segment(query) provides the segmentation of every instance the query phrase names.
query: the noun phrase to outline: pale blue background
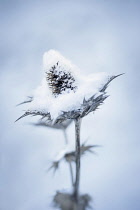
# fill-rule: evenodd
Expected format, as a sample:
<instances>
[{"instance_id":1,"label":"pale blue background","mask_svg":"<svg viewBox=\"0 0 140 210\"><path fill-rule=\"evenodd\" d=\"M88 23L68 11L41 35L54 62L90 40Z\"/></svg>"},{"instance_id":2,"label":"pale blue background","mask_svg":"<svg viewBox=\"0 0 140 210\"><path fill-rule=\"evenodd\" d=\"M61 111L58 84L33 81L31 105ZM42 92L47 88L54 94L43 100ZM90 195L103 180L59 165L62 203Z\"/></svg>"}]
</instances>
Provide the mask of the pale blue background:
<instances>
[{"instance_id":1,"label":"pale blue background","mask_svg":"<svg viewBox=\"0 0 140 210\"><path fill-rule=\"evenodd\" d=\"M1 118L0 135L0 210L49 210L53 209L50 205L55 190L70 189L70 184L68 167L64 162L56 175L52 178L52 173L45 173L52 159L55 155L63 146L63 139L62 132L41 128L36 128L27 124L33 120L31 118L27 118L15 124L14 121L23 113L24 107L15 107L16 104L24 100L27 95L30 95L31 91L39 85L42 77L42 56L44 52L52 48L59 50L62 54L70 59L81 68L83 73L89 73L103 71L116 74L124 72L127 73L123 77L119 78L110 85L108 91L111 96L106 101L104 105L94 115L92 114L85 118L82 125L82 141L86 140L89 136L89 143L104 145L98 149L98 156L88 155L82 159L82 163L81 192L90 194L93 198L93 205L96 210L140 210L140 148L139 127L140 119L139 115L140 99L139 95L140 87L139 81L140 79L140 1L136 0L89 0L83 1L29 0L22 1L6 0L0 0L0 14L1 29L0 38L0 45L1 49L0 56L0 101L1 106L0 113ZM74 141L74 128L72 124L68 131L70 141Z\"/></svg>"}]
</instances>

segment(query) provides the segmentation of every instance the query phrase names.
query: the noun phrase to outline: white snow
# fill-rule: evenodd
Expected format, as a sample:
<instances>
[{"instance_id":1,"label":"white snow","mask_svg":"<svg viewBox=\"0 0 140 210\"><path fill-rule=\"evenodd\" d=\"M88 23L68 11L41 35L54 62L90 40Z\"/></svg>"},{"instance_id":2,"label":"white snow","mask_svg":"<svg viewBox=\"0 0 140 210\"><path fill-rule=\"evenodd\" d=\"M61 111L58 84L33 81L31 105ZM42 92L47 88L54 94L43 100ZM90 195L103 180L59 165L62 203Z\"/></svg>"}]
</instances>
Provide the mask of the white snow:
<instances>
[{"instance_id":1,"label":"white snow","mask_svg":"<svg viewBox=\"0 0 140 210\"><path fill-rule=\"evenodd\" d=\"M64 158L64 156L68 153L73 152L75 150L75 146L71 144L66 145L59 153L58 153L54 159L54 161L59 161Z\"/></svg>"},{"instance_id":2,"label":"white snow","mask_svg":"<svg viewBox=\"0 0 140 210\"><path fill-rule=\"evenodd\" d=\"M54 97L51 92L49 88L44 73L44 79L43 77L42 83L34 92L33 96L33 100L29 105L28 110L33 111L41 111L47 113L49 112L51 115L51 117L54 121L62 112L63 111L69 111L74 110L80 108L80 106L83 102L84 97L86 100L88 99L92 96L96 94L97 96L101 94L100 90L109 79L112 75L109 75L103 72L104 73L96 73L86 76L81 75L78 71L78 68L65 58L59 53L53 50L49 50L51 51L45 53L43 58L44 70L47 71L54 65L59 61L59 68L64 71L70 71L75 78L76 78L77 88L76 92L72 91L68 93L64 92L57 97Z\"/></svg>"},{"instance_id":3,"label":"white snow","mask_svg":"<svg viewBox=\"0 0 140 210\"><path fill-rule=\"evenodd\" d=\"M45 72L49 71L54 65L58 64L58 66L56 70L58 73L60 69L62 71L61 74L63 74L63 72L68 72L72 73L72 74L75 78L76 79L77 79L77 75L79 72L79 68L75 65L71 63L71 61L62 56L58 51L54 50L49 50L49 51L44 53L43 58L43 68Z\"/></svg>"}]
</instances>

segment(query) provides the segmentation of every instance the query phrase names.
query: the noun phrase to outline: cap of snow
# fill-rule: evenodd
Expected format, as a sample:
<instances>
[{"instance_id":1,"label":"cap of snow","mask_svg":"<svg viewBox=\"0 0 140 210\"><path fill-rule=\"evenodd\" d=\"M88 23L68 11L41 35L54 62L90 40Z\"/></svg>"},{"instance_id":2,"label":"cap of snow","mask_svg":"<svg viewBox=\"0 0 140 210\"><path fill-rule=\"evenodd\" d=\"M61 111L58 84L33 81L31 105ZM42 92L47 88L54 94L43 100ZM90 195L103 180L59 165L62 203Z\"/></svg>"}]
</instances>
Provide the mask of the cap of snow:
<instances>
[{"instance_id":1,"label":"cap of snow","mask_svg":"<svg viewBox=\"0 0 140 210\"><path fill-rule=\"evenodd\" d=\"M77 66L71 63L71 61L62 56L58 51L54 50L49 50L49 51L44 53L43 58L43 68L45 72L50 71L50 70L54 65L58 64L58 68L59 67L61 71L65 72L69 72L72 73L73 76L76 76L79 72L79 70Z\"/></svg>"}]
</instances>

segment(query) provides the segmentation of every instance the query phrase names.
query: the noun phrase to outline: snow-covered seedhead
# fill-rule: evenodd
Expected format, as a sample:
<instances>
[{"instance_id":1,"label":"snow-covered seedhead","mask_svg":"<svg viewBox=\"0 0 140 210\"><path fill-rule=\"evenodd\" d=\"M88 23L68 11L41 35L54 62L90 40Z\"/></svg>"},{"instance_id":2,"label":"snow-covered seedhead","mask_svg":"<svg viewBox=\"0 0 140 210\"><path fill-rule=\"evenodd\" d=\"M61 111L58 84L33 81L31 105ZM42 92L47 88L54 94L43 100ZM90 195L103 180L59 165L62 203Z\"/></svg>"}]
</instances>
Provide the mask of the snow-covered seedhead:
<instances>
[{"instance_id":1,"label":"snow-covered seedhead","mask_svg":"<svg viewBox=\"0 0 140 210\"><path fill-rule=\"evenodd\" d=\"M37 115L41 116L47 120L47 123L54 124L61 123L69 119L73 119L82 118L90 113L95 111L104 101L108 97L106 94L106 90L110 82L120 75L110 75L106 73L95 73L90 75L84 76L79 73L79 69L74 65L67 59L63 57L60 53L54 50L50 50L44 54L43 59L43 66L45 74L44 79L43 77L42 83L34 92L33 97L29 100L22 103L30 102L26 112L18 120L26 116L31 115L35 116Z\"/></svg>"},{"instance_id":2,"label":"snow-covered seedhead","mask_svg":"<svg viewBox=\"0 0 140 210\"><path fill-rule=\"evenodd\" d=\"M46 75L46 79L50 89L55 97L62 93L68 93L72 91L74 91L75 92L77 88L75 75L74 70L75 72L76 68L75 66L71 64L71 62L63 57L59 52L53 50L49 50L51 51L46 52L43 57L43 62L44 68Z\"/></svg>"}]
</instances>

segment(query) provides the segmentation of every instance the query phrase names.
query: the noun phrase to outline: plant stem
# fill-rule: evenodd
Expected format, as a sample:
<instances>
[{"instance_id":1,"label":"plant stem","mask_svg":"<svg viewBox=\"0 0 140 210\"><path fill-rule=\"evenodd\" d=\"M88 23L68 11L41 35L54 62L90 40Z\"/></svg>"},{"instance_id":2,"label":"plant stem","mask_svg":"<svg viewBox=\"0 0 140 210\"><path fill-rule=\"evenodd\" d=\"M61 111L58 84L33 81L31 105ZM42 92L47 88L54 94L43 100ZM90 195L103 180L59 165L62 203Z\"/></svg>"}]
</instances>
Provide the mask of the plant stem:
<instances>
[{"instance_id":1,"label":"plant stem","mask_svg":"<svg viewBox=\"0 0 140 210\"><path fill-rule=\"evenodd\" d=\"M63 132L65 140L65 141L66 146L68 144L68 140L66 130L64 127Z\"/></svg>"},{"instance_id":2,"label":"plant stem","mask_svg":"<svg viewBox=\"0 0 140 210\"><path fill-rule=\"evenodd\" d=\"M78 202L79 196L79 190L80 174L80 132L81 118L77 118L76 120L75 118L75 132L76 148L75 154L76 158L76 178L74 186L74 192L73 194L76 201L77 202Z\"/></svg>"},{"instance_id":3,"label":"plant stem","mask_svg":"<svg viewBox=\"0 0 140 210\"><path fill-rule=\"evenodd\" d=\"M73 175L73 171L72 167L71 162L67 163L69 164L70 173L72 186L74 186L74 180ZM63 129L63 132L66 146L68 143L68 139L66 131L66 129Z\"/></svg>"},{"instance_id":4,"label":"plant stem","mask_svg":"<svg viewBox=\"0 0 140 210\"><path fill-rule=\"evenodd\" d=\"M69 166L70 170L71 180L72 186L74 186L74 182L73 173L72 166L71 162L69 162Z\"/></svg>"}]
</instances>

